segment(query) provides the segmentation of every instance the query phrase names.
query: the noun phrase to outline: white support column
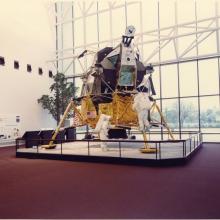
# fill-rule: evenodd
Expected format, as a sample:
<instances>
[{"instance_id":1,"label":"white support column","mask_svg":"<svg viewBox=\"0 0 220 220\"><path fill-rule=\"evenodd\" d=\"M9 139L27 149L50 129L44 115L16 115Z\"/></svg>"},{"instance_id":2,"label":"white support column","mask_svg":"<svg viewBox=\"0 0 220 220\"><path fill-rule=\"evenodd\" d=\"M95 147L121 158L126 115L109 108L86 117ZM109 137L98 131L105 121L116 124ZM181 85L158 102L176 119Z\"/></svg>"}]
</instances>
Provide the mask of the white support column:
<instances>
[{"instance_id":1,"label":"white support column","mask_svg":"<svg viewBox=\"0 0 220 220\"><path fill-rule=\"evenodd\" d=\"M220 50L219 45L219 22L218 13L219 15L218 8L219 6L217 0L215 3L215 7L216 23L216 29L217 27L216 34L216 38L217 52L219 55L219 48ZM220 93L220 60L218 56L218 67L219 83L219 95ZM219 108L220 106L220 95L219 97Z\"/></svg>"},{"instance_id":2,"label":"white support column","mask_svg":"<svg viewBox=\"0 0 220 220\"><path fill-rule=\"evenodd\" d=\"M56 58L56 62L53 62L53 64L55 65L56 71L56 75L58 72L58 67L59 65L58 60L59 56L58 49L58 29L59 25L57 24L58 20L57 3L58 5L57 1L55 4L54 2L55 10L55 18L56 24L55 28L56 36L56 53L55 51Z\"/></svg>"},{"instance_id":3,"label":"white support column","mask_svg":"<svg viewBox=\"0 0 220 220\"><path fill-rule=\"evenodd\" d=\"M140 19L140 31L141 45L141 55L143 58L144 54L143 41L143 12L142 14L143 10L142 3L140 0L139 6L139 10L140 16L139 15Z\"/></svg>"},{"instance_id":4,"label":"white support column","mask_svg":"<svg viewBox=\"0 0 220 220\"><path fill-rule=\"evenodd\" d=\"M72 10L70 11L72 11L71 15L72 13L72 38L73 54L75 54L75 48L74 50L75 44L75 27L74 16L75 18L74 9L75 9L74 6L75 6L73 1L71 5ZM76 63L75 59L71 59L73 60L73 73L74 75L76 70L75 65L75 61ZM75 78L73 78L73 82L75 86ZM75 98L75 93L74 96Z\"/></svg>"},{"instance_id":5,"label":"white support column","mask_svg":"<svg viewBox=\"0 0 220 220\"><path fill-rule=\"evenodd\" d=\"M61 30L60 36L61 34L61 49L63 50L63 25L62 23L60 28L61 28L60 32ZM63 21L63 6L64 2L60 2L61 6L61 11L60 9L61 13L61 17ZM63 74L64 70L64 62L62 59L61 63L62 61L61 71ZM62 58L63 56L63 52L61 54Z\"/></svg>"},{"instance_id":6,"label":"white support column","mask_svg":"<svg viewBox=\"0 0 220 220\"><path fill-rule=\"evenodd\" d=\"M198 26L197 11L197 4L195 0L195 29L196 43L196 56L198 56L198 43L197 45L198 39Z\"/></svg>"},{"instance_id":7,"label":"white support column","mask_svg":"<svg viewBox=\"0 0 220 220\"><path fill-rule=\"evenodd\" d=\"M84 36L83 40L84 44L84 49L86 49L86 33L87 35L86 30L86 15L87 17L86 10L86 3L87 2L83 1L83 7L82 11L83 17L83 29L84 35L82 36ZM85 56L84 61L84 66L85 68L83 69L87 70L87 59Z\"/></svg>"},{"instance_id":8,"label":"white support column","mask_svg":"<svg viewBox=\"0 0 220 220\"><path fill-rule=\"evenodd\" d=\"M201 131L201 127L200 116L201 112L200 111L200 81L199 66L199 62L198 60L196 61L197 67L197 81L198 89L197 87L198 95L198 111L199 127L199 131ZM195 25L196 29L196 54L197 58L199 56L198 43L198 26L197 11L197 3L195 0L195 23L196 27Z\"/></svg>"},{"instance_id":9,"label":"white support column","mask_svg":"<svg viewBox=\"0 0 220 220\"><path fill-rule=\"evenodd\" d=\"M158 45L159 49L161 47L160 34L160 4L158 0L157 6L158 8L156 9L158 9L157 13L158 21L158 31L157 29L158 37ZM161 74L162 76L161 71L161 65L159 65L159 72L160 88L160 99L163 98L162 91L162 83ZM161 61L161 53L160 49L158 53L159 59L159 64ZM163 113L163 104L161 100L160 105L160 109ZM163 126L161 129L161 138L163 141Z\"/></svg>"},{"instance_id":10,"label":"white support column","mask_svg":"<svg viewBox=\"0 0 220 220\"><path fill-rule=\"evenodd\" d=\"M175 4L175 31L174 36L178 36L178 11L177 2L173 3ZM176 59L179 60L179 42L178 38L175 38L174 43L175 51L176 55Z\"/></svg>"},{"instance_id":11,"label":"white support column","mask_svg":"<svg viewBox=\"0 0 220 220\"><path fill-rule=\"evenodd\" d=\"M126 25L125 29L128 25L127 20L127 2L126 0L124 5L125 9L125 27Z\"/></svg>"},{"instance_id":12,"label":"white support column","mask_svg":"<svg viewBox=\"0 0 220 220\"><path fill-rule=\"evenodd\" d=\"M216 33L216 39L217 51L218 55L220 51L219 42L219 20L218 15L219 17L218 13L219 15L218 10L218 3L216 0L215 5L215 10L216 20L215 18L216 24L216 30L217 28Z\"/></svg>"},{"instance_id":13,"label":"white support column","mask_svg":"<svg viewBox=\"0 0 220 220\"><path fill-rule=\"evenodd\" d=\"M97 1L96 5L97 3L97 10L96 8L97 14L97 43L99 49L100 47L100 42L99 44L100 40L99 26L99 4Z\"/></svg>"},{"instance_id":14,"label":"white support column","mask_svg":"<svg viewBox=\"0 0 220 220\"><path fill-rule=\"evenodd\" d=\"M113 32L112 17L112 11L116 2L108 2L109 6L109 16L110 20L109 24L110 32L110 43L112 47L113 45Z\"/></svg>"}]
</instances>

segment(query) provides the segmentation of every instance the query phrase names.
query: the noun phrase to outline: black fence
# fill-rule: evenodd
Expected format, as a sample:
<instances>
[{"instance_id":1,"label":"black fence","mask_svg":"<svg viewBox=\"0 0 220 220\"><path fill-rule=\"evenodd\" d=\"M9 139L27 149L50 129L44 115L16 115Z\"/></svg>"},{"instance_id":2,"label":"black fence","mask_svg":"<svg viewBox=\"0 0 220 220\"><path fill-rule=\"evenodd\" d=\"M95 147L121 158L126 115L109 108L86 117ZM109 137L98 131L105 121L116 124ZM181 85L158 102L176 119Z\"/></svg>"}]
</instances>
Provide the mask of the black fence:
<instances>
[{"instance_id":1,"label":"black fence","mask_svg":"<svg viewBox=\"0 0 220 220\"><path fill-rule=\"evenodd\" d=\"M31 139L36 145L31 148L26 148L26 142L24 138L20 138L16 140L16 155L39 155L55 155L56 157L71 156L69 155L76 156L90 157L117 158L121 159L123 158L132 159L159 160L188 158L202 143L202 134L198 132L184 132L189 137L185 139L171 140L150 140L146 142L142 140L131 140L115 139L109 140L87 139L81 140L73 139L68 139L68 141L64 139L55 139L56 149L47 149L43 148L42 143L49 143L50 139ZM152 153L141 153L140 149L144 147L147 142L148 148L154 148L156 152ZM104 151L100 145L104 143L108 146ZM156 135L160 134L155 132Z\"/></svg>"}]
</instances>

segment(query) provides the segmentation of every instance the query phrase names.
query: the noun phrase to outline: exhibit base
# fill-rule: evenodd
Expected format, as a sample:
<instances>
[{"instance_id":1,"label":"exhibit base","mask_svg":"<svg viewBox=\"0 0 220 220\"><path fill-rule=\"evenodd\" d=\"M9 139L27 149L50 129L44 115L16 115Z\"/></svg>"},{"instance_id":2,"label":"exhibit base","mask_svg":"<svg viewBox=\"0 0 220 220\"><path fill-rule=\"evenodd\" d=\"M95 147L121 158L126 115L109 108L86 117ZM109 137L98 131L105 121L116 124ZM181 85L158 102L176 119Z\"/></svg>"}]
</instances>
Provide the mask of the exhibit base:
<instances>
[{"instance_id":1,"label":"exhibit base","mask_svg":"<svg viewBox=\"0 0 220 220\"><path fill-rule=\"evenodd\" d=\"M19 140L17 140L16 153L16 157L20 158L41 159L63 160L68 161L78 161L89 162L110 163L125 164L148 165L170 165L185 164L197 151L203 145L198 134L188 139L171 141L170 140L164 141L151 141L150 145L152 148L151 153L141 152L143 149L143 141L131 141L117 140L105 141L103 148L103 141L83 140L77 140L70 142L63 142L56 144L56 148L52 149L47 149L42 147L41 145L30 148L26 148L25 145L21 146L19 144Z\"/></svg>"}]
</instances>

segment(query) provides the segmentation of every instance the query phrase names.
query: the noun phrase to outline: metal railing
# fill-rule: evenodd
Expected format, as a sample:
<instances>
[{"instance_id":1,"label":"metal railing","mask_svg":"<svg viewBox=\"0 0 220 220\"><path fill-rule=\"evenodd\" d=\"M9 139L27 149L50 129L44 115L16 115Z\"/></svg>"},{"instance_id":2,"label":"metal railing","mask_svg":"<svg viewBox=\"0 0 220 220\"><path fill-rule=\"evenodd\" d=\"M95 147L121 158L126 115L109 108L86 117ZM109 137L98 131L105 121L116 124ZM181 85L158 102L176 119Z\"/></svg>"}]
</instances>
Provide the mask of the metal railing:
<instances>
[{"instance_id":1,"label":"metal railing","mask_svg":"<svg viewBox=\"0 0 220 220\"><path fill-rule=\"evenodd\" d=\"M163 159L180 158L185 158L189 156L196 148L202 144L202 134L198 132L189 132L189 137L185 139L171 140L150 140L146 142L143 140L136 140L112 139L108 140L88 139L81 140L73 139L59 139L55 140L56 145L56 149L46 149L42 148L42 142L48 142L52 139L32 139L28 141L35 141L37 144L31 148L26 148L25 139L19 138L16 141L16 153L18 152L42 154L47 153L45 154L72 155L80 155L92 157L95 156L109 157L126 158L148 159L159 160ZM140 148L145 146L145 142L150 147L156 149L155 153L148 154L144 154L140 152ZM108 150L104 151L100 145L104 142L107 146Z\"/></svg>"}]
</instances>

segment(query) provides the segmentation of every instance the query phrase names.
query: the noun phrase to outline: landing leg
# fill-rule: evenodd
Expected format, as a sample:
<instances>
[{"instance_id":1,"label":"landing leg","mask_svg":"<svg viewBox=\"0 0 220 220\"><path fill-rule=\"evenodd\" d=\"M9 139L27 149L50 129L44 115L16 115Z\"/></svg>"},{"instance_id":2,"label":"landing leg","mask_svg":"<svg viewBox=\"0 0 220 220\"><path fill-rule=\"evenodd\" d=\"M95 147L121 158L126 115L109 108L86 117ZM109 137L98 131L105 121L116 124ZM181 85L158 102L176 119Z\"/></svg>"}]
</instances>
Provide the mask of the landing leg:
<instances>
[{"instance_id":1,"label":"landing leg","mask_svg":"<svg viewBox=\"0 0 220 220\"><path fill-rule=\"evenodd\" d=\"M145 130L143 130L144 145L144 147L140 149L140 152L143 153L156 153L157 149L156 151L156 148L150 147L147 142L147 136Z\"/></svg>"}]
</instances>

